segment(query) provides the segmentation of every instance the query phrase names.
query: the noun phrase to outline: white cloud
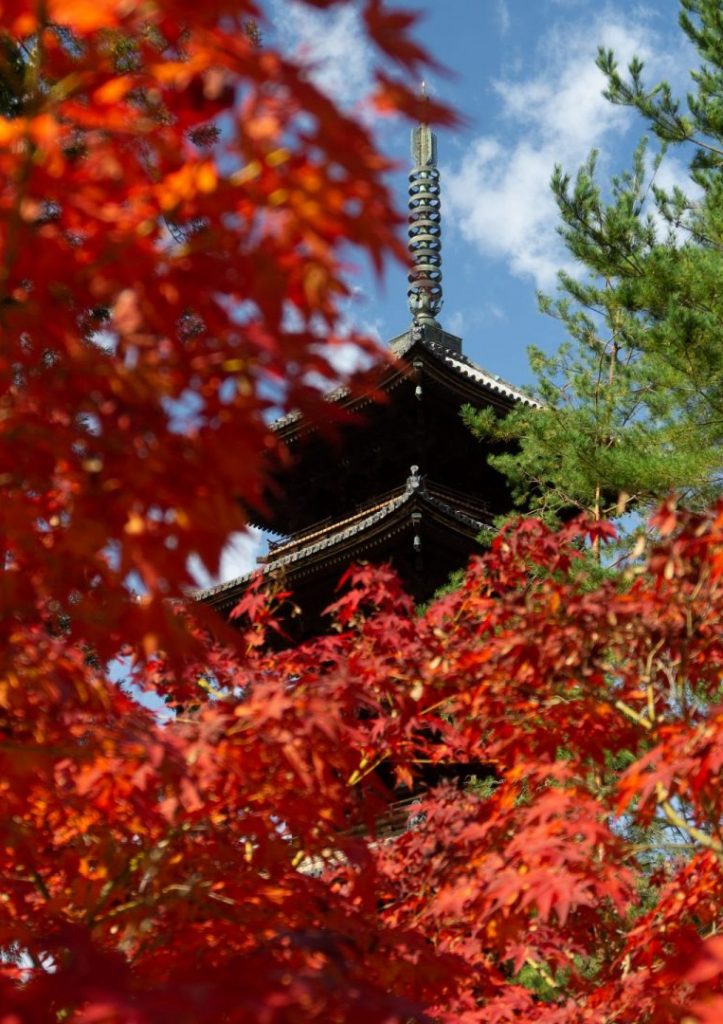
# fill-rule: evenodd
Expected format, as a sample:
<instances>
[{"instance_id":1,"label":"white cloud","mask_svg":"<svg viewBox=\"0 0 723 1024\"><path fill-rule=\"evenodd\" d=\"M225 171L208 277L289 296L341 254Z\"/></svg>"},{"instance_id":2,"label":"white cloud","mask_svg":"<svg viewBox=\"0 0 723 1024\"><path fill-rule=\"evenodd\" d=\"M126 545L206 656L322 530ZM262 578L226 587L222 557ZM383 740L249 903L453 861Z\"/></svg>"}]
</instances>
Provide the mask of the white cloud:
<instances>
[{"instance_id":1,"label":"white cloud","mask_svg":"<svg viewBox=\"0 0 723 1024\"><path fill-rule=\"evenodd\" d=\"M455 310L445 318L445 328L451 333L459 337L464 337L467 326L467 318L462 310Z\"/></svg>"},{"instance_id":2,"label":"white cloud","mask_svg":"<svg viewBox=\"0 0 723 1024\"><path fill-rule=\"evenodd\" d=\"M333 368L342 376L347 376L358 371L367 369L371 366L373 359L368 352L350 342L343 342L338 345L327 347L325 351ZM367 319L363 316L354 318L354 306L349 303L342 325L342 333L353 331L358 334L364 336L380 346L384 345L385 337L385 327L383 319L379 317Z\"/></svg>"},{"instance_id":3,"label":"white cloud","mask_svg":"<svg viewBox=\"0 0 723 1024\"><path fill-rule=\"evenodd\" d=\"M296 0L277 0L274 4L274 19L283 48L304 60L309 65L311 77L317 86L343 106L349 106L362 101L372 86L372 50L366 39L356 4L344 5L332 10L315 11Z\"/></svg>"},{"instance_id":4,"label":"white cloud","mask_svg":"<svg viewBox=\"0 0 723 1024\"><path fill-rule=\"evenodd\" d=\"M507 320L507 315L503 309L494 303L489 302L485 304L485 309L494 319L502 321Z\"/></svg>"},{"instance_id":5,"label":"white cloud","mask_svg":"<svg viewBox=\"0 0 723 1024\"><path fill-rule=\"evenodd\" d=\"M632 122L633 115L625 109L613 106L601 95L606 81L594 62L598 43L613 50L623 67L636 53L647 62L650 79L680 77L681 55L661 52L660 42L640 12L635 15L608 10L591 21L553 26L541 41L535 70L529 76L503 79L493 84L506 134L478 136L458 163L444 171L445 203L452 225L483 254L504 260L515 275L532 277L538 287L548 289L554 285L558 269L574 270L555 230L560 218L548 186L555 163L574 173L594 147L600 149L603 166L620 137Z\"/></svg>"},{"instance_id":6,"label":"white cloud","mask_svg":"<svg viewBox=\"0 0 723 1024\"><path fill-rule=\"evenodd\" d=\"M496 5L496 12L500 33L503 37L507 35L511 26L511 16L507 0L497 0Z\"/></svg>"},{"instance_id":7,"label":"white cloud","mask_svg":"<svg viewBox=\"0 0 723 1024\"><path fill-rule=\"evenodd\" d=\"M343 380L355 373L369 369L375 360L375 356L354 342L343 340L346 336L361 335L380 346L383 346L383 334L384 324L382 318L366 319L358 317L354 318L354 307L352 302L342 303L342 315L338 324L338 336L341 340L330 342L326 336L325 324L319 332L322 343L318 346L333 371ZM327 392L336 385L327 377L312 370L305 378L307 384L323 392ZM358 298L362 295L361 290L354 289L354 298Z\"/></svg>"},{"instance_id":8,"label":"white cloud","mask_svg":"<svg viewBox=\"0 0 723 1024\"><path fill-rule=\"evenodd\" d=\"M188 567L198 586L203 588L232 580L252 572L257 566L257 558L267 549L267 539L262 530L250 525L247 530L230 535L222 553L217 577L212 577L196 555L189 559Z\"/></svg>"},{"instance_id":9,"label":"white cloud","mask_svg":"<svg viewBox=\"0 0 723 1024\"><path fill-rule=\"evenodd\" d=\"M343 379L359 371L368 369L373 361L372 357L365 351L355 344L350 342L342 342L336 345L327 345L324 349L324 353L334 371ZM374 330L373 325L359 324L359 331L381 345L381 338L378 330ZM328 381L323 381L322 390L328 390L329 386Z\"/></svg>"},{"instance_id":10,"label":"white cloud","mask_svg":"<svg viewBox=\"0 0 723 1024\"><path fill-rule=\"evenodd\" d=\"M266 547L266 539L262 531L256 527L250 526L247 531L234 534L230 537L222 553L219 571L219 582L225 582L251 572L257 567L257 559Z\"/></svg>"},{"instance_id":11,"label":"white cloud","mask_svg":"<svg viewBox=\"0 0 723 1024\"><path fill-rule=\"evenodd\" d=\"M487 301L477 305L472 309L468 308L464 310L456 309L444 318L444 327L451 333L463 338L475 328L488 326L491 322L507 320L507 315L503 309L494 302Z\"/></svg>"}]
</instances>

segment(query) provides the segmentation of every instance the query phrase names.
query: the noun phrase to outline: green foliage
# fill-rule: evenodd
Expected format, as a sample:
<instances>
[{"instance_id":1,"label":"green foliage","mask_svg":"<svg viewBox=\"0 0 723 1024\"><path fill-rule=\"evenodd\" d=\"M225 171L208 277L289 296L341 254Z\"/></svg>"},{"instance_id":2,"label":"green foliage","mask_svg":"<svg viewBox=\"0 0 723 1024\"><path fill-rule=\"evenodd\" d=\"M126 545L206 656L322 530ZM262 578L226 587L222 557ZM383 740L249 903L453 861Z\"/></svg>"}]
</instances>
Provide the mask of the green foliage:
<instances>
[{"instance_id":1,"label":"green foliage","mask_svg":"<svg viewBox=\"0 0 723 1024\"><path fill-rule=\"evenodd\" d=\"M465 418L476 434L507 442L508 453L489 458L508 478L517 504L552 518L583 510L595 518L615 517L631 506L642 510L676 490L691 507L703 504L719 489L723 432L723 184L720 173L723 149L723 14L716 0L682 0L681 25L702 58L684 112L666 82L647 89L643 81L643 63L636 58L629 64L627 80L620 74L613 53L601 50L597 62L607 76L609 101L637 109L663 147L650 165L645 137L634 152L630 169L600 187L594 151L573 180L557 166L551 183L561 216L560 235L583 272L580 276L560 272L558 296L539 295L540 310L562 322L569 340L552 356L530 349L541 409L519 409L500 422L491 411L465 410ZM690 152L690 194L677 189L668 194L654 184L665 147L684 145Z\"/></svg>"}]
</instances>

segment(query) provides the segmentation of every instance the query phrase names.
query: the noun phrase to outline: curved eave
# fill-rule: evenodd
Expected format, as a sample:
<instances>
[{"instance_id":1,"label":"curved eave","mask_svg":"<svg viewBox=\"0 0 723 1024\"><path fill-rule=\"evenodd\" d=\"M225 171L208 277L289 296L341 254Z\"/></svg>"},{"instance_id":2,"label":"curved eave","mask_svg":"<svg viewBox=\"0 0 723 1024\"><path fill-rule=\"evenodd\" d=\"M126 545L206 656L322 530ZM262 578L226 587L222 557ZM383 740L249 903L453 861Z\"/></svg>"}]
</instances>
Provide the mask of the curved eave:
<instances>
[{"instance_id":1,"label":"curved eave","mask_svg":"<svg viewBox=\"0 0 723 1024\"><path fill-rule=\"evenodd\" d=\"M468 540L473 540L489 525L481 520L458 510L423 490L407 489L400 495L390 499L367 515L339 524L304 544L291 543L268 556L263 571L271 575L283 572L288 578L299 578L315 571L321 563L326 567L362 558L400 533L414 529L412 515L418 511L422 514L424 522L432 522Z\"/></svg>"},{"instance_id":2,"label":"curved eave","mask_svg":"<svg viewBox=\"0 0 723 1024\"><path fill-rule=\"evenodd\" d=\"M509 410L518 405L539 408L539 403L525 392L499 377L493 375L448 345L434 340L437 335L418 327L406 332L393 342L393 351L401 363L383 366L375 389L388 394L410 377L415 360L421 359L426 371L464 401L483 404L491 404L501 409ZM293 412L273 422L272 428L282 440L289 443L306 434L316 432L319 427L297 412ZM347 387L340 387L330 391L325 400L355 414L376 402L373 393L355 394ZM437 332L441 338L449 337L443 332Z\"/></svg>"},{"instance_id":3,"label":"curved eave","mask_svg":"<svg viewBox=\"0 0 723 1024\"><path fill-rule=\"evenodd\" d=\"M447 502L421 488L407 488L383 502L330 527L316 531L309 536L280 545L265 558L260 570L264 575L275 576L281 574L290 579L299 579L316 571L322 563L325 568L363 558L401 533L415 528L412 518L413 513L421 512L424 523L431 523L471 542L483 531L490 528L490 524L481 519L455 508ZM255 573L251 573L196 593L194 598L223 610L237 602Z\"/></svg>"},{"instance_id":4,"label":"curved eave","mask_svg":"<svg viewBox=\"0 0 723 1024\"><path fill-rule=\"evenodd\" d=\"M525 392L498 376L494 375L464 355L461 350L461 340L438 328L415 326L394 340L391 345L395 354L409 363L421 353L429 353L437 363L442 364L453 372L455 377L469 380L478 388L489 396L493 396L513 405L520 404L538 408L539 403Z\"/></svg>"},{"instance_id":5,"label":"curved eave","mask_svg":"<svg viewBox=\"0 0 723 1024\"><path fill-rule=\"evenodd\" d=\"M409 368L398 364L389 364L381 368L381 375L373 391L354 393L350 387L344 386L333 389L323 396L325 401L353 415L358 413L365 408L378 403L374 392L390 393L409 376ZM310 421L301 412L293 411L271 423L271 428L281 439L287 443L308 434L317 432L319 428L318 423Z\"/></svg>"}]
</instances>

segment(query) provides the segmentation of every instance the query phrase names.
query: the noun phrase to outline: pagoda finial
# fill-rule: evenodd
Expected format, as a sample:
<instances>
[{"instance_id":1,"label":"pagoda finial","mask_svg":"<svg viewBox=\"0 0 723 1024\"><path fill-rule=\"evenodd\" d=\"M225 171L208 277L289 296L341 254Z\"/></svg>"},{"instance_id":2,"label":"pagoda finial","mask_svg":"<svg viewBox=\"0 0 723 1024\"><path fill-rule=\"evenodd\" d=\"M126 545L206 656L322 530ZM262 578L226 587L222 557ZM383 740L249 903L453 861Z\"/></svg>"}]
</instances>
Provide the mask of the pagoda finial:
<instances>
[{"instance_id":1,"label":"pagoda finial","mask_svg":"<svg viewBox=\"0 0 723 1024\"><path fill-rule=\"evenodd\" d=\"M411 142L412 169L409 176L409 248L413 264L409 274L408 303L414 320L419 323L436 324L436 317L442 306L441 242L440 192L436 137L429 125L423 121L412 129ZM421 82L420 100L427 101L426 82Z\"/></svg>"}]
</instances>

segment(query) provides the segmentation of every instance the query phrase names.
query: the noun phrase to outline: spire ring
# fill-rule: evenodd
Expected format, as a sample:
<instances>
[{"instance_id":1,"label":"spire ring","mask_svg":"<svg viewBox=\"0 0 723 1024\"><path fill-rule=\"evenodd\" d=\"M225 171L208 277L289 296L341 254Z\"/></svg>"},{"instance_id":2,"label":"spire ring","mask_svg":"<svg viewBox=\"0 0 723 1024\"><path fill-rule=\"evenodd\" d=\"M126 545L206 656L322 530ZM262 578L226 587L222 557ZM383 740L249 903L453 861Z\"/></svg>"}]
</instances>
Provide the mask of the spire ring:
<instances>
[{"instance_id":1,"label":"spire ring","mask_svg":"<svg viewBox=\"0 0 723 1024\"><path fill-rule=\"evenodd\" d=\"M412 264L408 277L409 285L407 294L410 310L415 320L421 323L436 323L436 317L442 307L441 210L439 170L436 165L436 138L428 125L421 124L412 131L412 157L414 166L409 176L409 248Z\"/></svg>"}]
</instances>

